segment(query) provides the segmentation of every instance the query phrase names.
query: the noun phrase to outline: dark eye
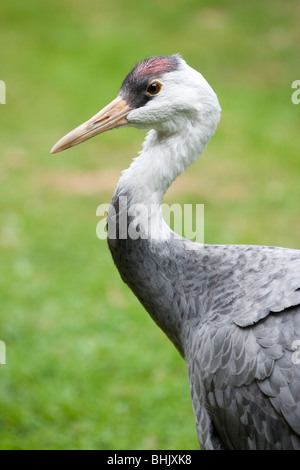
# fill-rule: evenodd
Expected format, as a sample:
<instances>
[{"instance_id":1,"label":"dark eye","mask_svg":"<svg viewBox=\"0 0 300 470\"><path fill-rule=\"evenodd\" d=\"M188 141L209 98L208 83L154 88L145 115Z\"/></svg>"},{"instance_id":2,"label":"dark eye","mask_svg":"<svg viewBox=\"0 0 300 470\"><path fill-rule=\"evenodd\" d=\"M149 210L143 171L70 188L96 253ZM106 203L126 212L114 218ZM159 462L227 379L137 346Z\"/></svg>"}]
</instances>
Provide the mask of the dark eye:
<instances>
[{"instance_id":1,"label":"dark eye","mask_svg":"<svg viewBox=\"0 0 300 470\"><path fill-rule=\"evenodd\" d=\"M151 83L150 84L146 90L147 94L151 95L155 95L159 93L162 87L162 84L156 81L155 81Z\"/></svg>"}]
</instances>

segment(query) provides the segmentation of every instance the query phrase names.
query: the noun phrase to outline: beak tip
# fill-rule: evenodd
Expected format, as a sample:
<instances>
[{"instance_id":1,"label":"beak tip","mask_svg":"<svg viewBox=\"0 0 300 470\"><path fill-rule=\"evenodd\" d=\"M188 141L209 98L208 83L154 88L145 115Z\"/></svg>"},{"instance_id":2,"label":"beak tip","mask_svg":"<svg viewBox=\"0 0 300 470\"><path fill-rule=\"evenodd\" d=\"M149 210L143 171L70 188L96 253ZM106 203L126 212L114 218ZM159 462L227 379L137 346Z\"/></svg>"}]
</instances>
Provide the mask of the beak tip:
<instances>
[{"instance_id":1,"label":"beak tip","mask_svg":"<svg viewBox=\"0 0 300 470\"><path fill-rule=\"evenodd\" d=\"M54 154L58 153L63 150L64 150L64 148L61 143L61 141L58 141L52 148L50 151L50 154Z\"/></svg>"},{"instance_id":2,"label":"beak tip","mask_svg":"<svg viewBox=\"0 0 300 470\"><path fill-rule=\"evenodd\" d=\"M50 150L50 154L54 154L58 152L55 148L55 146Z\"/></svg>"}]
</instances>

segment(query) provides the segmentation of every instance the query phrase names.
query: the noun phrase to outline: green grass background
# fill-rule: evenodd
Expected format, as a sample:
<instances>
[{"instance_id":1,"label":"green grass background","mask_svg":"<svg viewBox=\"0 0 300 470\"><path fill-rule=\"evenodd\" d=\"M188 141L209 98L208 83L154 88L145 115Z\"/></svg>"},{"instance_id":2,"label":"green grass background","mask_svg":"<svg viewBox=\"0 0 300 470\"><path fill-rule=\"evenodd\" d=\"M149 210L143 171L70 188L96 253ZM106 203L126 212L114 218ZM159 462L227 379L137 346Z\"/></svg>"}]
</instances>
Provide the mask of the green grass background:
<instances>
[{"instance_id":1,"label":"green grass background","mask_svg":"<svg viewBox=\"0 0 300 470\"><path fill-rule=\"evenodd\" d=\"M218 95L223 111L217 132L202 158L174 183L164 202L205 203L205 242L210 243L243 243L288 246L300 249L299 186L299 141L300 107L291 103L291 82L299 78L300 5L298 0L208 1L184 0L160 1L32 0L2 0L0 4L0 77L6 84L6 105L0 105L0 339L6 343L6 365L0 365L0 449L197 449L198 445L184 362L121 280L112 262L106 243L96 238L96 209L102 202L109 202L120 172L138 152L145 134L133 129L124 129L106 134L57 156L50 156L49 150L60 137L95 113L114 98L125 75L137 61L146 56L180 52L190 65L203 73Z\"/></svg>"}]
</instances>

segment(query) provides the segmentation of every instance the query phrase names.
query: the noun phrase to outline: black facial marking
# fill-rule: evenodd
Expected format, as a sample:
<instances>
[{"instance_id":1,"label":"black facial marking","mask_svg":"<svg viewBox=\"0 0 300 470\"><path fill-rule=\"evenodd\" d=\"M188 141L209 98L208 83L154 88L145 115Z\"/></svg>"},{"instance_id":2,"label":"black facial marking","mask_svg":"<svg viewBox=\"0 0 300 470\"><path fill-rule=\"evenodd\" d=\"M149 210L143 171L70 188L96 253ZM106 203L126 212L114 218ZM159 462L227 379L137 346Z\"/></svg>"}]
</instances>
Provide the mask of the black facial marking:
<instances>
[{"instance_id":1,"label":"black facial marking","mask_svg":"<svg viewBox=\"0 0 300 470\"><path fill-rule=\"evenodd\" d=\"M146 59L135 66L124 80L119 93L128 103L131 107L138 108L147 104L147 102L155 97L149 96L146 92L151 80L159 78L162 74L176 70L179 66L179 55L173 55L171 56L158 56Z\"/></svg>"},{"instance_id":2,"label":"black facial marking","mask_svg":"<svg viewBox=\"0 0 300 470\"><path fill-rule=\"evenodd\" d=\"M146 76L141 79L136 79L138 78L131 76L130 78L129 74L125 79L120 89L120 93L130 106L134 108L138 108L145 105L148 101L152 99L152 97L146 94L146 90L151 79L151 76Z\"/></svg>"}]
</instances>

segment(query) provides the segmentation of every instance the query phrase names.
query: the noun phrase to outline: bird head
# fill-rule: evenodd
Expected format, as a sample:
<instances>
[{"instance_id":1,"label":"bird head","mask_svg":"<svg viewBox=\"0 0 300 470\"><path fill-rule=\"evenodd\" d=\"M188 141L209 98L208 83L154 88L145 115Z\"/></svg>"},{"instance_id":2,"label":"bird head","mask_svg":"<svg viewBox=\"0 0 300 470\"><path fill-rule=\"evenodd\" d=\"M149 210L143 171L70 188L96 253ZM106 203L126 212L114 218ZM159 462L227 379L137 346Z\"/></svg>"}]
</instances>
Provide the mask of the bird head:
<instances>
[{"instance_id":1,"label":"bird head","mask_svg":"<svg viewBox=\"0 0 300 470\"><path fill-rule=\"evenodd\" d=\"M179 54L168 56L156 56L144 60L135 66L125 78L116 99L87 121L66 135L52 148L51 153L56 153L78 144L96 135L115 128L130 126L140 129L155 129L159 134L168 135L184 131L186 123L194 125L202 125L209 129L213 134L220 118L220 108L218 100L213 90L200 73L189 67Z\"/></svg>"}]
</instances>

